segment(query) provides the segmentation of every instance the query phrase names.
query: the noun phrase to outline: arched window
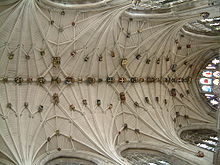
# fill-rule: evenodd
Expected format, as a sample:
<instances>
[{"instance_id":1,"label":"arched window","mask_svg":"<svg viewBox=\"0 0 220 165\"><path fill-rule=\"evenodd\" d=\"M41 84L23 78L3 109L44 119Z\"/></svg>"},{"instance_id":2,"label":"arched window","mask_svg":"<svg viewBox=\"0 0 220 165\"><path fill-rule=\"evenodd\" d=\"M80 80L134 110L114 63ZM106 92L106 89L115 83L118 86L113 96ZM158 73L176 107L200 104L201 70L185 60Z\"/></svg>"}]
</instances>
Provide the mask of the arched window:
<instances>
[{"instance_id":1,"label":"arched window","mask_svg":"<svg viewBox=\"0 0 220 165\"><path fill-rule=\"evenodd\" d=\"M64 157L58 157L60 158L56 158L46 163L45 165L96 165L95 163L90 161L78 158Z\"/></svg>"},{"instance_id":2,"label":"arched window","mask_svg":"<svg viewBox=\"0 0 220 165\"><path fill-rule=\"evenodd\" d=\"M104 0L50 0L50 1L58 3L67 4L81 4L92 3L96 3Z\"/></svg>"},{"instance_id":3,"label":"arched window","mask_svg":"<svg viewBox=\"0 0 220 165\"><path fill-rule=\"evenodd\" d=\"M128 149L122 152L122 156L128 160L128 162L132 164L133 165L177 165L175 164L182 165L189 165L189 163L181 160L179 158L175 157L172 155L167 155L163 153L157 151L144 149Z\"/></svg>"},{"instance_id":4,"label":"arched window","mask_svg":"<svg viewBox=\"0 0 220 165\"><path fill-rule=\"evenodd\" d=\"M207 63L207 64L200 73L199 81L200 89L201 94L205 97L207 101L213 108L217 109L218 105L219 105L220 99L217 92L216 91L220 86L220 57L215 57Z\"/></svg>"},{"instance_id":5,"label":"arched window","mask_svg":"<svg viewBox=\"0 0 220 165\"><path fill-rule=\"evenodd\" d=\"M218 142L217 132L213 131L214 130L204 129L199 129L197 130L187 130L182 132L180 136L183 140L188 142L193 145L195 145L199 147L207 150L212 151L214 152Z\"/></svg>"},{"instance_id":6,"label":"arched window","mask_svg":"<svg viewBox=\"0 0 220 165\"><path fill-rule=\"evenodd\" d=\"M200 34L215 36L220 35L220 16L215 17L209 18L198 20L197 20L187 23L184 27L185 30L195 33Z\"/></svg>"}]
</instances>

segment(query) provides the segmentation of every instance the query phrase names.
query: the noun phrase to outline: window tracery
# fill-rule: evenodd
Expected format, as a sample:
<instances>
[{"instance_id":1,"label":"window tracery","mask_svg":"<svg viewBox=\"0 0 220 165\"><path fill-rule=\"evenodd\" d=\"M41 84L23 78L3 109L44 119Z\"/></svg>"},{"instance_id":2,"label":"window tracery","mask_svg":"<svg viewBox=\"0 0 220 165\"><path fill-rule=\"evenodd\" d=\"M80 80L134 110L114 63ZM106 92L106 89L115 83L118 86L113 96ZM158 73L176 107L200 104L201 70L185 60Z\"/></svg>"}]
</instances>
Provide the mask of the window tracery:
<instances>
[{"instance_id":1,"label":"window tracery","mask_svg":"<svg viewBox=\"0 0 220 165\"><path fill-rule=\"evenodd\" d=\"M92 3L96 3L101 1L103 0L49 0L56 3L68 4L72 4L70 5L75 4L81 4Z\"/></svg>"},{"instance_id":2,"label":"window tracery","mask_svg":"<svg viewBox=\"0 0 220 165\"><path fill-rule=\"evenodd\" d=\"M195 145L201 148L214 152L217 145L218 141L217 133L215 131L207 129L201 129L199 130L187 130L182 132L180 136L183 140L188 142L193 145Z\"/></svg>"},{"instance_id":3,"label":"window tracery","mask_svg":"<svg viewBox=\"0 0 220 165\"><path fill-rule=\"evenodd\" d=\"M220 57L216 57L214 58L208 62L208 63L205 67L200 73L199 83L200 87L200 91L201 93L206 99L209 104L210 105L214 108L217 108L219 104L220 99L218 95L217 97L217 93L214 92L215 88L219 88L220 86Z\"/></svg>"},{"instance_id":4,"label":"window tracery","mask_svg":"<svg viewBox=\"0 0 220 165\"><path fill-rule=\"evenodd\" d=\"M59 157L61 158L57 158L50 161L45 164L48 165L59 165L57 164L62 165L96 165L96 164L90 161L78 158L64 157Z\"/></svg>"},{"instance_id":5,"label":"window tracery","mask_svg":"<svg viewBox=\"0 0 220 165\"><path fill-rule=\"evenodd\" d=\"M139 149L129 149L122 152L122 156L128 160L128 162L132 164L133 165L172 165L176 164L181 165L189 165L189 163L181 160L180 159L173 156L170 156L160 152L151 150Z\"/></svg>"},{"instance_id":6,"label":"window tracery","mask_svg":"<svg viewBox=\"0 0 220 165\"><path fill-rule=\"evenodd\" d=\"M189 31L201 34L210 35L215 35L213 36L220 35L220 16L217 17L207 18L200 20L196 20L185 25L184 28L185 29Z\"/></svg>"}]
</instances>

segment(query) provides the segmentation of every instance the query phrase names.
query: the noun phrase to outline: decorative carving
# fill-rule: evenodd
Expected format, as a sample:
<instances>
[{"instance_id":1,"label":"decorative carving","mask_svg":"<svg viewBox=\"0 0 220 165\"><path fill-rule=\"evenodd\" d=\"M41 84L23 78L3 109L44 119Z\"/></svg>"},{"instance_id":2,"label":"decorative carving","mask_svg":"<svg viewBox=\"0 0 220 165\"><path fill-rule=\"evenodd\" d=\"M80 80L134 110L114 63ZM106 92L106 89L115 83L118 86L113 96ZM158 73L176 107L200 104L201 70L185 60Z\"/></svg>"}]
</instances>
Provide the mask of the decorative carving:
<instances>
[{"instance_id":1,"label":"decorative carving","mask_svg":"<svg viewBox=\"0 0 220 165\"><path fill-rule=\"evenodd\" d=\"M149 99L150 98L146 97L145 98L146 103L149 103Z\"/></svg>"},{"instance_id":2,"label":"decorative carving","mask_svg":"<svg viewBox=\"0 0 220 165\"><path fill-rule=\"evenodd\" d=\"M77 82L80 83L84 82L83 81L83 79L82 78L78 78Z\"/></svg>"},{"instance_id":3,"label":"decorative carving","mask_svg":"<svg viewBox=\"0 0 220 165\"><path fill-rule=\"evenodd\" d=\"M155 97L156 102L159 102L159 97Z\"/></svg>"},{"instance_id":4,"label":"decorative carving","mask_svg":"<svg viewBox=\"0 0 220 165\"><path fill-rule=\"evenodd\" d=\"M52 77L51 80L52 85L53 84L57 84L61 83L61 79L58 77Z\"/></svg>"},{"instance_id":5,"label":"decorative carving","mask_svg":"<svg viewBox=\"0 0 220 165\"><path fill-rule=\"evenodd\" d=\"M138 102L134 102L134 105L137 107L139 107L139 103Z\"/></svg>"},{"instance_id":6,"label":"decorative carving","mask_svg":"<svg viewBox=\"0 0 220 165\"><path fill-rule=\"evenodd\" d=\"M103 82L103 79L102 78L98 78L98 83Z\"/></svg>"},{"instance_id":7,"label":"decorative carving","mask_svg":"<svg viewBox=\"0 0 220 165\"><path fill-rule=\"evenodd\" d=\"M75 109L75 107L72 103L70 106L70 110L74 111Z\"/></svg>"},{"instance_id":8,"label":"decorative carving","mask_svg":"<svg viewBox=\"0 0 220 165\"><path fill-rule=\"evenodd\" d=\"M145 81L144 78L140 77L139 80L140 83Z\"/></svg>"},{"instance_id":9,"label":"decorative carving","mask_svg":"<svg viewBox=\"0 0 220 165\"><path fill-rule=\"evenodd\" d=\"M60 136L60 131L58 130L56 130L55 133L56 136Z\"/></svg>"},{"instance_id":10,"label":"decorative carving","mask_svg":"<svg viewBox=\"0 0 220 165\"><path fill-rule=\"evenodd\" d=\"M146 59L146 64L150 64L151 60L150 59Z\"/></svg>"},{"instance_id":11,"label":"decorative carving","mask_svg":"<svg viewBox=\"0 0 220 165\"><path fill-rule=\"evenodd\" d=\"M38 108L38 112L41 113L42 112L44 107L42 106L44 105L40 105Z\"/></svg>"},{"instance_id":12,"label":"decorative carving","mask_svg":"<svg viewBox=\"0 0 220 165\"><path fill-rule=\"evenodd\" d=\"M73 57L77 54L75 53L77 52L73 51L69 54Z\"/></svg>"},{"instance_id":13,"label":"decorative carving","mask_svg":"<svg viewBox=\"0 0 220 165\"><path fill-rule=\"evenodd\" d=\"M172 88L170 92L170 95L174 97L176 96L176 89L174 88Z\"/></svg>"},{"instance_id":14,"label":"decorative carving","mask_svg":"<svg viewBox=\"0 0 220 165\"><path fill-rule=\"evenodd\" d=\"M127 82L127 79L123 77L119 77L118 82L121 83Z\"/></svg>"},{"instance_id":15,"label":"decorative carving","mask_svg":"<svg viewBox=\"0 0 220 165\"><path fill-rule=\"evenodd\" d=\"M19 85L21 85L23 82L23 78L21 77L15 77L14 82Z\"/></svg>"},{"instance_id":16,"label":"decorative carving","mask_svg":"<svg viewBox=\"0 0 220 165\"><path fill-rule=\"evenodd\" d=\"M139 53L137 56L136 54L136 58L138 61L141 57L141 55Z\"/></svg>"},{"instance_id":17,"label":"decorative carving","mask_svg":"<svg viewBox=\"0 0 220 165\"><path fill-rule=\"evenodd\" d=\"M172 72L176 72L177 66L177 64L172 64L170 68L171 68Z\"/></svg>"},{"instance_id":18,"label":"decorative carving","mask_svg":"<svg viewBox=\"0 0 220 165\"><path fill-rule=\"evenodd\" d=\"M177 46L177 50L181 50L183 48L180 46L181 45Z\"/></svg>"},{"instance_id":19,"label":"decorative carving","mask_svg":"<svg viewBox=\"0 0 220 165\"><path fill-rule=\"evenodd\" d=\"M112 109L113 108L113 104L109 104L108 109Z\"/></svg>"},{"instance_id":20,"label":"decorative carving","mask_svg":"<svg viewBox=\"0 0 220 165\"><path fill-rule=\"evenodd\" d=\"M58 32L63 32L64 31L63 27L59 27L58 30Z\"/></svg>"},{"instance_id":21,"label":"decorative carving","mask_svg":"<svg viewBox=\"0 0 220 165\"><path fill-rule=\"evenodd\" d=\"M115 55L114 51L111 51L111 56L114 57L115 57Z\"/></svg>"},{"instance_id":22,"label":"decorative carving","mask_svg":"<svg viewBox=\"0 0 220 165\"><path fill-rule=\"evenodd\" d=\"M135 131L135 133L139 134L140 132L140 130L138 129L133 130Z\"/></svg>"},{"instance_id":23,"label":"decorative carving","mask_svg":"<svg viewBox=\"0 0 220 165\"><path fill-rule=\"evenodd\" d=\"M30 56L29 55L25 55L25 59L28 60L30 60Z\"/></svg>"},{"instance_id":24,"label":"decorative carving","mask_svg":"<svg viewBox=\"0 0 220 165\"><path fill-rule=\"evenodd\" d=\"M190 77L186 77L185 79L184 77L184 82L187 82L188 83L192 81L192 78Z\"/></svg>"},{"instance_id":25,"label":"decorative carving","mask_svg":"<svg viewBox=\"0 0 220 165\"><path fill-rule=\"evenodd\" d=\"M54 20L50 20L50 24L53 25L55 23Z\"/></svg>"},{"instance_id":26,"label":"decorative carving","mask_svg":"<svg viewBox=\"0 0 220 165\"><path fill-rule=\"evenodd\" d=\"M85 99L83 99L82 103L83 101L83 105L87 106L87 100Z\"/></svg>"},{"instance_id":27,"label":"decorative carving","mask_svg":"<svg viewBox=\"0 0 220 165\"><path fill-rule=\"evenodd\" d=\"M45 84L46 80L44 77L40 77L37 79L37 83L40 85Z\"/></svg>"},{"instance_id":28,"label":"decorative carving","mask_svg":"<svg viewBox=\"0 0 220 165\"><path fill-rule=\"evenodd\" d=\"M160 60L159 57L156 61L157 64L160 64Z\"/></svg>"},{"instance_id":29,"label":"decorative carving","mask_svg":"<svg viewBox=\"0 0 220 165\"><path fill-rule=\"evenodd\" d=\"M47 140L47 142L50 142L51 141L51 137L48 137Z\"/></svg>"},{"instance_id":30,"label":"decorative carving","mask_svg":"<svg viewBox=\"0 0 220 165\"><path fill-rule=\"evenodd\" d=\"M45 51L43 50L41 50L40 53L41 56L44 56L45 55Z\"/></svg>"},{"instance_id":31,"label":"decorative carving","mask_svg":"<svg viewBox=\"0 0 220 165\"><path fill-rule=\"evenodd\" d=\"M180 112L176 112L176 117L179 117L180 116Z\"/></svg>"},{"instance_id":32,"label":"decorative carving","mask_svg":"<svg viewBox=\"0 0 220 165\"><path fill-rule=\"evenodd\" d=\"M203 18L203 19L207 19L209 17L210 13L206 12L202 12L201 14L200 12L200 16L204 17Z\"/></svg>"},{"instance_id":33,"label":"decorative carving","mask_svg":"<svg viewBox=\"0 0 220 165\"><path fill-rule=\"evenodd\" d=\"M198 157L204 157L204 153L201 151L197 151L199 152L195 155Z\"/></svg>"},{"instance_id":34,"label":"decorative carving","mask_svg":"<svg viewBox=\"0 0 220 165\"><path fill-rule=\"evenodd\" d=\"M183 98L185 96L181 93L180 92L180 97Z\"/></svg>"},{"instance_id":35,"label":"decorative carving","mask_svg":"<svg viewBox=\"0 0 220 165\"><path fill-rule=\"evenodd\" d=\"M11 109L12 108L12 104L11 103L7 103L7 108Z\"/></svg>"},{"instance_id":36,"label":"decorative carving","mask_svg":"<svg viewBox=\"0 0 220 165\"><path fill-rule=\"evenodd\" d=\"M63 15L65 15L65 11L63 9L60 14Z\"/></svg>"},{"instance_id":37,"label":"decorative carving","mask_svg":"<svg viewBox=\"0 0 220 165\"><path fill-rule=\"evenodd\" d=\"M4 82L2 83L7 83L8 82L8 78L7 77L3 77L2 81Z\"/></svg>"},{"instance_id":38,"label":"decorative carving","mask_svg":"<svg viewBox=\"0 0 220 165\"><path fill-rule=\"evenodd\" d=\"M61 62L61 57L52 57L52 63L53 67L57 67L60 66Z\"/></svg>"},{"instance_id":39,"label":"decorative carving","mask_svg":"<svg viewBox=\"0 0 220 165\"><path fill-rule=\"evenodd\" d=\"M98 105L96 106L100 106L101 104L101 100L98 99L96 104Z\"/></svg>"},{"instance_id":40,"label":"decorative carving","mask_svg":"<svg viewBox=\"0 0 220 165\"><path fill-rule=\"evenodd\" d=\"M86 63L89 59L89 57L85 57L84 60Z\"/></svg>"},{"instance_id":41,"label":"decorative carving","mask_svg":"<svg viewBox=\"0 0 220 165\"><path fill-rule=\"evenodd\" d=\"M126 37L129 38L130 38L131 34L130 32L127 32Z\"/></svg>"},{"instance_id":42,"label":"decorative carving","mask_svg":"<svg viewBox=\"0 0 220 165\"><path fill-rule=\"evenodd\" d=\"M103 61L103 56L99 56L98 59L98 61L101 61L99 62Z\"/></svg>"},{"instance_id":43,"label":"decorative carving","mask_svg":"<svg viewBox=\"0 0 220 165\"><path fill-rule=\"evenodd\" d=\"M128 62L127 58L125 58L121 60L121 66L125 68L127 66Z\"/></svg>"},{"instance_id":44,"label":"decorative carving","mask_svg":"<svg viewBox=\"0 0 220 165\"><path fill-rule=\"evenodd\" d=\"M190 91L188 90L185 91L187 92L185 93L190 94Z\"/></svg>"},{"instance_id":45,"label":"decorative carving","mask_svg":"<svg viewBox=\"0 0 220 165\"><path fill-rule=\"evenodd\" d=\"M135 6L136 6L140 5L141 1L142 0L134 0L131 2L133 2Z\"/></svg>"},{"instance_id":46,"label":"decorative carving","mask_svg":"<svg viewBox=\"0 0 220 165\"><path fill-rule=\"evenodd\" d=\"M29 106L28 102L25 102L24 105L25 108L28 108L28 104Z\"/></svg>"},{"instance_id":47,"label":"decorative carving","mask_svg":"<svg viewBox=\"0 0 220 165\"><path fill-rule=\"evenodd\" d=\"M33 82L33 78L32 77L28 77L27 79L27 83L32 83Z\"/></svg>"},{"instance_id":48,"label":"decorative carving","mask_svg":"<svg viewBox=\"0 0 220 165\"><path fill-rule=\"evenodd\" d=\"M153 77L147 77L146 81L149 82L155 82L156 79Z\"/></svg>"},{"instance_id":49,"label":"decorative carving","mask_svg":"<svg viewBox=\"0 0 220 165\"><path fill-rule=\"evenodd\" d=\"M175 42L177 45L179 43L178 39L175 39L174 43Z\"/></svg>"},{"instance_id":50,"label":"decorative carving","mask_svg":"<svg viewBox=\"0 0 220 165\"><path fill-rule=\"evenodd\" d=\"M88 84L94 84L96 82L95 78L91 77L88 77L86 81Z\"/></svg>"},{"instance_id":51,"label":"decorative carving","mask_svg":"<svg viewBox=\"0 0 220 165\"><path fill-rule=\"evenodd\" d=\"M138 82L138 78L136 77L131 77L130 80L131 83L137 83Z\"/></svg>"},{"instance_id":52,"label":"decorative carving","mask_svg":"<svg viewBox=\"0 0 220 165\"><path fill-rule=\"evenodd\" d=\"M184 115L185 120L186 119L189 119L189 116L188 115Z\"/></svg>"},{"instance_id":53,"label":"decorative carving","mask_svg":"<svg viewBox=\"0 0 220 165\"><path fill-rule=\"evenodd\" d=\"M166 105L167 104L167 100L165 98L164 100L164 104Z\"/></svg>"},{"instance_id":54,"label":"decorative carving","mask_svg":"<svg viewBox=\"0 0 220 165\"><path fill-rule=\"evenodd\" d=\"M57 93L54 93L52 97L53 101L54 104L58 104L59 102L59 97Z\"/></svg>"},{"instance_id":55,"label":"decorative carving","mask_svg":"<svg viewBox=\"0 0 220 165\"><path fill-rule=\"evenodd\" d=\"M125 103L126 99L125 94L126 93L122 92L121 91L120 96L121 103Z\"/></svg>"},{"instance_id":56,"label":"decorative carving","mask_svg":"<svg viewBox=\"0 0 220 165\"><path fill-rule=\"evenodd\" d=\"M66 77L64 83L68 85L69 85L73 83L74 83L74 78L70 77Z\"/></svg>"},{"instance_id":57,"label":"decorative carving","mask_svg":"<svg viewBox=\"0 0 220 165\"><path fill-rule=\"evenodd\" d=\"M106 82L109 83L114 83L115 81L114 77L107 77Z\"/></svg>"},{"instance_id":58,"label":"decorative carving","mask_svg":"<svg viewBox=\"0 0 220 165\"><path fill-rule=\"evenodd\" d=\"M124 123L123 128L123 130L126 130L128 128L128 124L126 123Z\"/></svg>"},{"instance_id":59,"label":"decorative carving","mask_svg":"<svg viewBox=\"0 0 220 165\"><path fill-rule=\"evenodd\" d=\"M14 53L10 52L8 55L8 59L11 60L14 58Z\"/></svg>"}]
</instances>

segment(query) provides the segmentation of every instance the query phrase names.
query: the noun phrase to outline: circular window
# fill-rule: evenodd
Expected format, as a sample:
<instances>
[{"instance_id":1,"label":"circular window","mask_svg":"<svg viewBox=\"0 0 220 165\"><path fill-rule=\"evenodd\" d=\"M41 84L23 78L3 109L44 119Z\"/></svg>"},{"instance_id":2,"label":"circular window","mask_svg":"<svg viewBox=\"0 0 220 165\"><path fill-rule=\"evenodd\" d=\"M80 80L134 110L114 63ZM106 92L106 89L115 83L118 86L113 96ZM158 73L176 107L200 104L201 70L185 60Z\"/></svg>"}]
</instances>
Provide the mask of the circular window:
<instances>
[{"instance_id":1,"label":"circular window","mask_svg":"<svg viewBox=\"0 0 220 165\"><path fill-rule=\"evenodd\" d=\"M217 132L213 131L214 130L205 129L201 129L199 130L187 130L182 132L180 136L183 140L188 142L193 145L195 145L199 147L207 150L212 151L214 152L218 142Z\"/></svg>"},{"instance_id":2,"label":"circular window","mask_svg":"<svg viewBox=\"0 0 220 165\"><path fill-rule=\"evenodd\" d=\"M178 158L173 156L174 155L169 155L156 151L152 150L138 149L128 149L122 152L122 156L128 160L128 162L132 164L133 165L172 165L176 164L181 165L189 165L189 163L181 160L181 159Z\"/></svg>"},{"instance_id":3,"label":"circular window","mask_svg":"<svg viewBox=\"0 0 220 165\"><path fill-rule=\"evenodd\" d=\"M200 91L202 95L206 98L206 100L210 106L211 105L213 108L217 109L219 105L220 100L219 95L220 91L220 57L215 57L209 61L200 73L199 78L200 76L199 81Z\"/></svg>"}]
</instances>

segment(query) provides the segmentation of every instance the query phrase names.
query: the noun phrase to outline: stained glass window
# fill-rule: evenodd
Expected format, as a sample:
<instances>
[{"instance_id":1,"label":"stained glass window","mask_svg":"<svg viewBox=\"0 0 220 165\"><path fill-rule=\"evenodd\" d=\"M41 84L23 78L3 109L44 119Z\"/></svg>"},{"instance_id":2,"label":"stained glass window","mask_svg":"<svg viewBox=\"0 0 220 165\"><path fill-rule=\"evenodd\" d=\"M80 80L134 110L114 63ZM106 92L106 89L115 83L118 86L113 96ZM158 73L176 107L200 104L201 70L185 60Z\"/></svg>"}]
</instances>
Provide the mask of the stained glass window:
<instances>
[{"instance_id":1,"label":"stained glass window","mask_svg":"<svg viewBox=\"0 0 220 165\"><path fill-rule=\"evenodd\" d=\"M220 72L219 71L215 71L213 74L213 75L215 78L219 78L220 76Z\"/></svg>"},{"instance_id":2,"label":"stained glass window","mask_svg":"<svg viewBox=\"0 0 220 165\"><path fill-rule=\"evenodd\" d=\"M212 88L213 87L209 86L204 85L203 87L202 85L202 91L205 92L210 92L208 93L212 92Z\"/></svg>"},{"instance_id":3,"label":"stained glass window","mask_svg":"<svg viewBox=\"0 0 220 165\"><path fill-rule=\"evenodd\" d=\"M206 78L200 78L200 83L202 84L211 85L212 83L212 79Z\"/></svg>"},{"instance_id":4,"label":"stained glass window","mask_svg":"<svg viewBox=\"0 0 220 165\"><path fill-rule=\"evenodd\" d=\"M202 75L205 77L212 77L212 71L210 71L206 70L202 72Z\"/></svg>"},{"instance_id":5,"label":"stained glass window","mask_svg":"<svg viewBox=\"0 0 220 165\"><path fill-rule=\"evenodd\" d=\"M204 68L201 72L200 75L199 82L201 89L202 90L200 90L202 94L207 100L209 104L210 105L214 108L216 109L219 105L220 99L218 95L219 94L215 92L215 89L220 88L220 57L216 57L212 59L211 59L207 65Z\"/></svg>"}]
</instances>

